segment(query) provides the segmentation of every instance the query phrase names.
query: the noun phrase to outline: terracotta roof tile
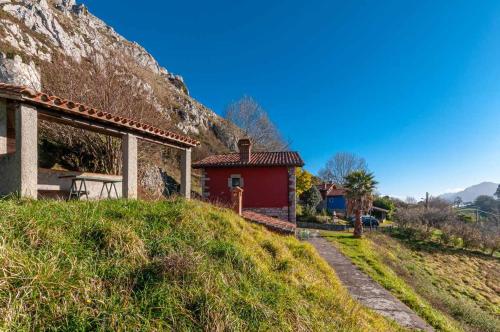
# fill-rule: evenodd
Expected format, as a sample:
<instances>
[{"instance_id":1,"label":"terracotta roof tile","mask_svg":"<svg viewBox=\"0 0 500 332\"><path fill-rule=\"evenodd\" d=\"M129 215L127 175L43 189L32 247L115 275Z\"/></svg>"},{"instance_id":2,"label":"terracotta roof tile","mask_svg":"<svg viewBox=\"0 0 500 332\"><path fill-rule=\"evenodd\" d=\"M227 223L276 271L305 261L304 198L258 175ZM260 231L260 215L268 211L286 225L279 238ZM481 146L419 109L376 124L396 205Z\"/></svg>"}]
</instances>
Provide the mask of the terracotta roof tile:
<instances>
[{"instance_id":1,"label":"terracotta roof tile","mask_svg":"<svg viewBox=\"0 0 500 332\"><path fill-rule=\"evenodd\" d=\"M346 194L346 192L345 188L333 183L323 183L318 185L317 184L318 189L323 192L326 193L326 196L341 196Z\"/></svg>"},{"instance_id":2,"label":"terracotta roof tile","mask_svg":"<svg viewBox=\"0 0 500 332\"><path fill-rule=\"evenodd\" d=\"M294 234L296 229L296 225L292 223L275 218L271 217L249 210L242 211L242 217L247 220L255 223L260 224L271 230L280 232L285 233Z\"/></svg>"},{"instance_id":3,"label":"terracotta roof tile","mask_svg":"<svg viewBox=\"0 0 500 332\"><path fill-rule=\"evenodd\" d=\"M239 153L222 154L209 156L197 162L193 163L193 168L229 167L245 166L249 167L266 166L295 166L300 167L304 165L304 163L299 154L296 152L283 151L285 152L252 152L250 162L243 162Z\"/></svg>"},{"instance_id":4,"label":"terracotta roof tile","mask_svg":"<svg viewBox=\"0 0 500 332\"><path fill-rule=\"evenodd\" d=\"M38 92L24 86L18 86L2 83L0 83L0 93L9 98L26 101L37 106L59 111L64 113L77 114L84 117L126 128L136 132L142 133L177 142L185 145L194 147L200 144L200 142L191 138L177 134L173 132L162 130L148 124L138 122L128 118L117 116L104 111L98 110L82 104L57 97Z\"/></svg>"}]
</instances>

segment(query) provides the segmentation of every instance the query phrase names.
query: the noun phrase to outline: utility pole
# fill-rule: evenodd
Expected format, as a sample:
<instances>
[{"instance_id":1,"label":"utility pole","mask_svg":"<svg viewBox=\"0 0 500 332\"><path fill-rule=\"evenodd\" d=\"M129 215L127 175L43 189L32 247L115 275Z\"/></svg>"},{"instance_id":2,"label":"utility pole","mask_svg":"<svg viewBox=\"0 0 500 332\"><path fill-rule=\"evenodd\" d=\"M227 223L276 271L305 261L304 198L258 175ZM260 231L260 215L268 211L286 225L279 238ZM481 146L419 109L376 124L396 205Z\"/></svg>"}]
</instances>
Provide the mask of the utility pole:
<instances>
[{"instance_id":1,"label":"utility pole","mask_svg":"<svg viewBox=\"0 0 500 332\"><path fill-rule=\"evenodd\" d=\"M427 210L429 207L429 192L426 192L425 207Z\"/></svg>"}]
</instances>

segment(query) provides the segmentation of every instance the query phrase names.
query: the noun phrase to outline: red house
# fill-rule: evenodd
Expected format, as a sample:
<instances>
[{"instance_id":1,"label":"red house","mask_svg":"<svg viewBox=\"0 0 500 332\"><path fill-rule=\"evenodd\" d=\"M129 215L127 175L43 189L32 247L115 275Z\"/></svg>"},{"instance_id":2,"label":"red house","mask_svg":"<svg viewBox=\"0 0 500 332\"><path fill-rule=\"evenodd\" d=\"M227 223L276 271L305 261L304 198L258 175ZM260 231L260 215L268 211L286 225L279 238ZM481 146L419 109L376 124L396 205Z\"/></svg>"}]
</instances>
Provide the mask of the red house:
<instances>
[{"instance_id":1,"label":"red house","mask_svg":"<svg viewBox=\"0 0 500 332\"><path fill-rule=\"evenodd\" d=\"M252 142L248 139L241 139L238 143L239 153L213 155L193 164L193 168L203 169L202 186L203 196L208 200L216 202L230 203L232 188L240 186L243 190L243 210L248 210L294 223L296 222L296 187L295 168L305 165L297 152L252 152Z\"/></svg>"}]
</instances>

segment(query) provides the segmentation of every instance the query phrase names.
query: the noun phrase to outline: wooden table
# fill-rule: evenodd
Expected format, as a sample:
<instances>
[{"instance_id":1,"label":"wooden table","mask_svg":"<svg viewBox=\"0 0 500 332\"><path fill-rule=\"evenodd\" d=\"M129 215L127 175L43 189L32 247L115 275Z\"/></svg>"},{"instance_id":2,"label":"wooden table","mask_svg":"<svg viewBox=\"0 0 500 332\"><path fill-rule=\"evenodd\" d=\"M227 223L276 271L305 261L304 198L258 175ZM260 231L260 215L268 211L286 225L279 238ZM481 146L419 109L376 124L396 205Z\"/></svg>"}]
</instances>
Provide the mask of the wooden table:
<instances>
[{"instance_id":1,"label":"wooden table","mask_svg":"<svg viewBox=\"0 0 500 332\"><path fill-rule=\"evenodd\" d=\"M83 195L89 200L88 192L87 187L87 182L100 182L103 184L100 192L99 199L101 199L104 191L106 189L108 199L112 199L112 192L114 189L115 198L119 198L118 193L116 186L116 183L121 183L123 180L115 179L111 179L107 177L92 176L82 175L66 175L62 176L59 176L59 178L71 178L72 182L68 200L74 199L80 199Z\"/></svg>"}]
</instances>

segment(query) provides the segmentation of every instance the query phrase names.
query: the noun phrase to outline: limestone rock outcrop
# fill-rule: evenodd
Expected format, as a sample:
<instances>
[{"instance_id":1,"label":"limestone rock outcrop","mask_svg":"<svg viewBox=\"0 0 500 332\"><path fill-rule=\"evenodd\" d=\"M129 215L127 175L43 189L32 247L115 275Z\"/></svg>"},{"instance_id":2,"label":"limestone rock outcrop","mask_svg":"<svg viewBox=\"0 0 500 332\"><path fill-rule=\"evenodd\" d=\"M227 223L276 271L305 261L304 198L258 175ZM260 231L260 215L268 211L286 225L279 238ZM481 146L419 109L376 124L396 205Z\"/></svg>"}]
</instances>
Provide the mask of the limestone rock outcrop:
<instances>
[{"instance_id":1,"label":"limestone rock outcrop","mask_svg":"<svg viewBox=\"0 0 500 332\"><path fill-rule=\"evenodd\" d=\"M12 58L7 58L6 54L0 53L0 82L3 82L11 84L27 86L38 91L42 90L41 89L41 80L40 73L32 60L30 63L24 63L21 57L17 55Z\"/></svg>"},{"instance_id":2,"label":"limestone rock outcrop","mask_svg":"<svg viewBox=\"0 0 500 332\"><path fill-rule=\"evenodd\" d=\"M175 126L186 135L201 135L206 132L213 133L213 128L226 128L221 124L222 118L192 98L182 77L171 73L157 62L152 55L136 42L128 41L111 27L91 13L83 4L79 4L74 0L0 0L0 51L15 59L16 67L27 73L31 67L30 62L34 60L51 62L58 53L79 62L87 58L95 59L101 62L117 59L114 54L124 55L142 69L145 75L136 75L137 86L141 88L145 99L152 103L156 109L167 117L173 110L165 105L152 87L159 80L161 89L169 89L176 97L178 106L174 111L179 119ZM12 76L18 75L19 71L8 72L10 65L6 64L1 74L11 82L15 81ZM235 142L220 142L229 149ZM20 64L17 55L21 55L27 65ZM219 134L221 138L231 137L231 133Z\"/></svg>"}]
</instances>

